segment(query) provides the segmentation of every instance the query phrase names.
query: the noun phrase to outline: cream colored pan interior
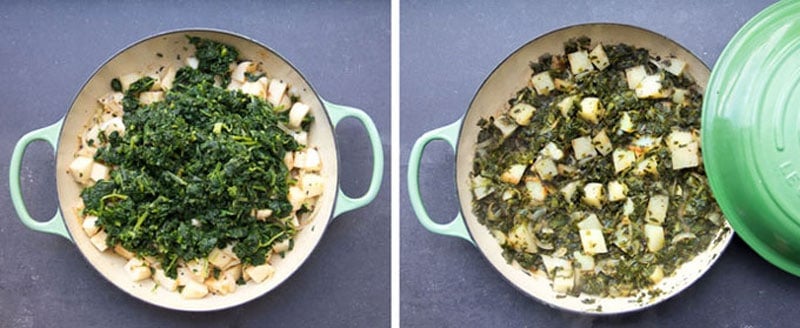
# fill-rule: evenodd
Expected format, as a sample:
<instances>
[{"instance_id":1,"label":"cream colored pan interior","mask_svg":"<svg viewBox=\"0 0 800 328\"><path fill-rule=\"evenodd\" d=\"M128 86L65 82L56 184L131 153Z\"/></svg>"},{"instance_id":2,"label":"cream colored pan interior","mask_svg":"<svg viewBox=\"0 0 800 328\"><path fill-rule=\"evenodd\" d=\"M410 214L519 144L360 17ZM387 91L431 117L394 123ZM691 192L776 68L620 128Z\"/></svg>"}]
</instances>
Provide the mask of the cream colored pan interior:
<instances>
[{"instance_id":1,"label":"cream colored pan interior","mask_svg":"<svg viewBox=\"0 0 800 328\"><path fill-rule=\"evenodd\" d=\"M337 190L337 155L332 126L321 101L304 78L286 61L274 52L247 38L224 32L205 30L183 30L159 35L134 44L111 59L92 76L79 93L65 118L58 147L56 163L58 196L65 223L74 241L87 260L107 279L125 292L145 301L166 308L193 311L209 311L231 307L248 301L265 294L283 282L299 268L318 243L331 217ZM182 298L179 294L155 287L151 279L133 283L123 271L124 259L110 251L101 254L91 243L81 227L73 208L79 201L80 187L66 171L79 145L78 136L82 134L98 107L96 99L110 91L110 80L130 72L151 72L164 65L184 66L184 59L194 54L194 47L188 43L187 35L206 38L232 45L240 51L240 58L261 62L269 78L277 77L287 81L303 102L311 106L311 112L316 118L309 135L309 145L318 147L323 161L322 175L327 178L324 192L318 202L310 222L296 237L293 250L287 253L285 258L274 257L276 272L273 277L259 284L251 283L238 287L235 293L224 296L210 295L203 299L189 300Z\"/></svg>"},{"instance_id":2,"label":"cream colored pan interior","mask_svg":"<svg viewBox=\"0 0 800 328\"><path fill-rule=\"evenodd\" d=\"M485 226L480 224L471 210L473 198L469 183L478 131L478 119L490 117L508 108L508 99L512 98L519 89L527 85L531 73L529 62L538 60L541 55L563 53L563 43L569 39L584 36L590 37L593 44L600 42L604 44L625 43L649 49L652 56L657 55L664 57L673 55L688 62L688 73L693 76L701 88L705 88L709 75L709 69L694 55L673 41L653 32L630 26L611 24L587 24L569 27L549 33L532 41L516 51L497 67L477 92L464 118L459 137L457 149L456 178L460 204L469 231L480 250L494 267L514 286L533 297L552 306L572 311L594 313L618 313L636 310L663 301L687 287L701 276L713 263L728 244L732 236L732 231L726 221L726 227L707 250L683 266L672 276L661 281L656 287L664 292L654 297L600 298L581 295L577 297L560 295L552 291L550 280L543 276L531 276L528 271L507 263L503 257L501 247Z\"/></svg>"}]
</instances>

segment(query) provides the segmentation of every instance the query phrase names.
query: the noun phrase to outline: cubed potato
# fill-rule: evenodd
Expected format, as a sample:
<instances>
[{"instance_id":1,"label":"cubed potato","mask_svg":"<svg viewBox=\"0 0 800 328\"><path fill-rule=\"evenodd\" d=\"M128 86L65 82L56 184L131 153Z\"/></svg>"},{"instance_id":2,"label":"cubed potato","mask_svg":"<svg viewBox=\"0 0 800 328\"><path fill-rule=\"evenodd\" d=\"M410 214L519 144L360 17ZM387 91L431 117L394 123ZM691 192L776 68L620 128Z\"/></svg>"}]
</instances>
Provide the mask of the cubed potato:
<instances>
[{"instance_id":1,"label":"cubed potato","mask_svg":"<svg viewBox=\"0 0 800 328\"><path fill-rule=\"evenodd\" d=\"M656 284L660 282L664 277L664 273L662 265L658 265L656 266L655 266L652 272L648 277L650 281L654 284Z\"/></svg>"},{"instance_id":2,"label":"cubed potato","mask_svg":"<svg viewBox=\"0 0 800 328\"><path fill-rule=\"evenodd\" d=\"M585 229L583 230L579 230L579 234L581 239L582 246L584 253L591 255L604 253L608 252L607 248L601 229Z\"/></svg>"},{"instance_id":3,"label":"cubed potato","mask_svg":"<svg viewBox=\"0 0 800 328\"><path fill-rule=\"evenodd\" d=\"M591 61L598 70L603 70L608 67L610 63L602 44L598 44L589 54L589 57Z\"/></svg>"},{"instance_id":4,"label":"cubed potato","mask_svg":"<svg viewBox=\"0 0 800 328\"><path fill-rule=\"evenodd\" d=\"M619 127L621 131L629 133L636 131L636 127L630 116L628 112L623 112L621 115L619 122Z\"/></svg>"},{"instance_id":5,"label":"cubed potato","mask_svg":"<svg viewBox=\"0 0 800 328\"><path fill-rule=\"evenodd\" d=\"M298 101L293 104L290 110L289 115L289 121L288 125L292 128L300 128L303 120L310 111L310 107L307 105Z\"/></svg>"},{"instance_id":6,"label":"cubed potato","mask_svg":"<svg viewBox=\"0 0 800 328\"><path fill-rule=\"evenodd\" d=\"M260 283L269 278L273 276L275 272L275 270L270 264L266 263L261 265L255 266L249 266L246 268L244 270L250 278L257 283Z\"/></svg>"},{"instance_id":7,"label":"cubed potato","mask_svg":"<svg viewBox=\"0 0 800 328\"><path fill-rule=\"evenodd\" d=\"M96 148L102 144L99 138L99 134L101 133L100 126L98 125L93 125L90 129L86 131L82 138L82 143L84 147Z\"/></svg>"},{"instance_id":8,"label":"cubed potato","mask_svg":"<svg viewBox=\"0 0 800 328\"><path fill-rule=\"evenodd\" d=\"M571 291L574 287L574 277L571 276L569 277L556 276L553 280L553 291L559 293L567 293Z\"/></svg>"},{"instance_id":9,"label":"cubed potato","mask_svg":"<svg viewBox=\"0 0 800 328\"><path fill-rule=\"evenodd\" d=\"M609 182L607 187L608 191L608 200L611 202L620 201L626 199L628 190L628 188L625 184L615 180Z\"/></svg>"},{"instance_id":10,"label":"cubed potato","mask_svg":"<svg viewBox=\"0 0 800 328\"><path fill-rule=\"evenodd\" d=\"M311 173L307 173L301 176L300 185L302 190L305 194L305 198L310 198L318 196L322 194L324 190L325 179L318 174Z\"/></svg>"},{"instance_id":11,"label":"cubed potato","mask_svg":"<svg viewBox=\"0 0 800 328\"><path fill-rule=\"evenodd\" d=\"M520 164L516 164L510 166L506 171L502 173L500 179L501 181L515 185L519 183L528 165Z\"/></svg>"},{"instance_id":12,"label":"cubed potato","mask_svg":"<svg viewBox=\"0 0 800 328\"><path fill-rule=\"evenodd\" d=\"M646 240L647 246L648 251L652 253L658 252L660 250L664 247L664 232L663 228L659 225L649 224L650 223L644 225L644 232Z\"/></svg>"},{"instance_id":13,"label":"cubed potato","mask_svg":"<svg viewBox=\"0 0 800 328\"><path fill-rule=\"evenodd\" d=\"M584 196L581 200L586 204L598 208L602 208L602 203L605 199L604 187L601 183L587 183L583 188Z\"/></svg>"},{"instance_id":14,"label":"cubed potato","mask_svg":"<svg viewBox=\"0 0 800 328\"><path fill-rule=\"evenodd\" d=\"M199 60L195 57L187 57L185 60L185 64L193 69L198 69L199 65Z\"/></svg>"},{"instance_id":15,"label":"cubed potato","mask_svg":"<svg viewBox=\"0 0 800 328\"><path fill-rule=\"evenodd\" d=\"M106 232L101 230L101 231L97 232L95 235L90 238L90 242L101 252L103 252L108 249L107 240L107 234Z\"/></svg>"},{"instance_id":16,"label":"cubed potato","mask_svg":"<svg viewBox=\"0 0 800 328\"><path fill-rule=\"evenodd\" d=\"M205 284L209 289L213 293L219 295L224 295L232 293L236 291L237 287L236 281L241 277L241 268L238 266L225 270L219 274L217 278L212 277L206 280Z\"/></svg>"},{"instance_id":17,"label":"cubed potato","mask_svg":"<svg viewBox=\"0 0 800 328\"><path fill-rule=\"evenodd\" d=\"M124 270L132 281L140 281L149 278L151 275L151 269L145 262L138 258L134 257L129 260L123 267Z\"/></svg>"},{"instance_id":18,"label":"cubed potato","mask_svg":"<svg viewBox=\"0 0 800 328\"><path fill-rule=\"evenodd\" d=\"M491 186L491 180L482 176L478 175L472 178L472 189L476 199L479 200L491 194L495 190Z\"/></svg>"},{"instance_id":19,"label":"cubed potato","mask_svg":"<svg viewBox=\"0 0 800 328\"><path fill-rule=\"evenodd\" d=\"M576 98L575 96L568 96L559 101L556 106L559 110L561 113L563 117L568 118L572 115L572 109L573 109Z\"/></svg>"},{"instance_id":20,"label":"cubed potato","mask_svg":"<svg viewBox=\"0 0 800 328\"><path fill-rule=\"evenodd\" d=\"M582 221L578 222L577 226L579 230L587 230L591 229L598 230L602 230L603 227L598 218L596 214L590 212Z\"/></svg>"},{"instance_id":21,"label":"cubed potato","mask_svg":"<svg viewBox=\"0 0 800 328\"><path fill-rule=\"evenodd\" d=\"M161 77L161 89L165 91L172 89L177 71L174 67L170 66L164 71L164 72L162 76Z\"/></svg>"},{"instance_id":22,"label":"cubed potato","mask_svg":"<svg viewBox=\"0 0 800 328\"><path fill-rule=\"evenodd\" d=\"M509 136L517 129L518 125L510 119L502 116L495 119L494 118L493 125L499 129L504 138Z\"/></svg>"},{"instance_id":23,"label":"cubed potato","mask_svg":"<svg viewBox=\"0 0 800 328\"><path fill-rule=\"evenodd\" d=\"M533 165L534 170L538 173L540 178L543 180L549 180L558 175L558 171L557 167L555 163L551 158L547 157L539 157Z\"/></svg>"},{"instance_id":24,"label":"cubed potato","mask_svg":"<svg viewBox=\"0 0 800 328\"><path fill-rule=\"evenodd\" d=\"M595 262L593 256L591 255L584 254L579 251L573 251L573 257L575 261L576 265L576 269L583 271L593 271L595 267Z\"/></svg>"},{"instance_id":25,"label":"cubed potato","mask_svg":"<svg viewBox=\"0 0 800 328\"><path fill-rule=\"evenodd\" d=\"M269 209L260 209L255 211L254 215L258 221L264 221L268 218L273 214L273 210Z\"/></svg>"},{"instance_id":26,"label":"cubed potato","mask_svg":"<svg viewBox=\"0 0 800 328\"><path fill-rule=\"evenodd\" d=\"M241 90L243 85L243 83L238 81L232 80L231 80L226 88L226 90L232 91Z\"/></svg>"},{"instance_id":27,"label":"cubed potato","mask_svg":"<svg viewBox=\"0 0 800 328\"><path fill-rule=\"evenodd\" d=\"M661 64L664 70L674 75L679 76L683 73L686 67L686 62L676 58L669 58L662 61Z\"/></svg>"},{"instance_id":28,"label":"cubed potato","mask_svg":"<svg viewBox=\"0 0 800 328\"><path fill-rule=\"evenodd\" d=\"M83 230L86 232L87 236L91 237L98 233L100 229L100 228L97 224L98 218L97 216L89 215L87 215L84 219L82 225Z\"/></svg>"},{"instance_id":29,"label":"cubed potato","mask_svg":"<svg viewBox=\"0 0 800 328\"><path fill-rule=\"evenodd\" d=\"M246 77L245 73L251 73L255 71L256 67L251 61L244 61L239 63L236 67L231 74L231 79L243 83L246 82Z\"/></svg>"},{"instance_id":30,"label":"cubed potato","mask_svg":"<svg viewBox=\"0 0 800 328\"><path fill-rule=\"evenodd\" d=\"M532 117L536 109L534 106L524 103L518 103L511 108L508 112L509 117L513 119L516 123L521 126L525 126L529 125Z\"/></svg>"},{"instance_id":31,"label":"cubed potato","mask_svg":"<svg viewBox=\"0 0 800 328\"><path fill-rule=\"evenodd\" d=\"M542 261L545 271L547 271L547 275L551 277L572 277L572 261L559 257L542 254L541 253Z\"/></svg>"},{"instance_id":32,"label":"cubed potato","mask_svg":"<svg viewBox=\"0 0 800 328\"><path fill-rule=\"evenodd\" d=\"M121 117L117 117L106 121L100 124L99 128L106 136L110 136L113 132L117 132L120 137L124 136L125 130L125 126Z\"/></svg>"},{"instance_id":33,"label":"cubed potato","mask_svg":"<svg viewBox=\"0 0 800 328\"><path fill-rule=\"evenodd\" d=\"M564 155L563 151L554 143L552 142L548 142L542 149L540 152L541 155L545 156L557 161L562 159Z\"/></svg>"},{"instance_id":34,"label":"cubed potato","mask_svg":"<svg viewBox=\"0 0 800 328\"><path fill-rule=\"evenodd\" d=\"M294 131L296 132L292 132L292 137L296 140L298 144L306 146L308 142L308 133L305 131Z\"/></svg>"},{"instance_id":35,"label":"cubed potato","mask_svg":"<svg viewBox=\"0 0 800 328\"><path fill-rule=\"evenodd\" d=\"M645 219L648 223L662 224L665 220L669 204L669 196L665 195L653 195L649 200L646 214Z\"/></svg>"},{"instance_id":36,"label":"cubed potato","mask_svg":"<svg viewBox=\"0 0 800 328\"><path fill-rule=\"evenodd\" d=\"M573 148L574 154L576 159L580 160L593 157L597 155L597 153L590 137L586 136L573 139L571 143Z\"/></svg>"},{"instance_id":37,"label":"cubed potato","mask_svg":"<svg viewBox=\"0 0 800 328\"><path fill-rule=\"evenodd\" d=\"M287 169L291 171L294 167L295 157L295 153L293 152L286 152L284 156L283 162L287 167Z\"/></svg>"},{"instance_id":38,"label":"cubed potato","mask_svg":"<svg viewBox=\"0 0 800 328\"><path fill-rule=\"evenodd\" d=\"M629 216L633 214L635 210L635 205L631 199L629 198L628 197L623 205L623 216Z\"/></svg>"},{"instance_id":39,"label":"cubed potato","mask_svg":"<svg viewBox=\"0 0 800 328\"><path fill-rule=\"evenodd\" d=\"M574 89L575 85L573 82L566 80L558 78L554 79L554 85L556 89L564 92L568 92Z\"/></svg>"},{"instance_id":40,"label":"cubed potato","mask_svg":"<svg viewBox=\"0 0 800 328\"><path fill-rule=\"evenodd\" d=\"M697 142L693 142L688 144L683 147L671 151L672 167L673 170L678 170L686 168L696 167L700 164L699 147Z\"/></svg>"},{"instance_id":41,"label":"cubed potato","mask_svg":"<svg viewBox=\"0 0 800 328\"><path fill-rule=\"evenodd\" d=\"M612 156L615 169L615 173L619 173L631 167L635 161L636 157L635 153L631 150L617 148L613 151Z\"/></svg>"},{"instance_id":42,"label":"cubed potato","mask_svg":"<svg viewBox=\"0 0 800 328\"><path fill-rule=\"evenodd\" d=\"M288 251L290 247L291 243L290 239L286 238L288 239L283 239L283 240L274 244L272 249L274 253L279 254Z\"/></svg>"},{"instance_id":43,"label":"cubed potato","mask_svg":"<svg viewBox=\"0 0 800 328\"><path fill-rule=\"evenodd\" d=\"M122 104L121 102L124 97L124 94L120 92L110 92L97 100L103 107L104 111L103 115L120 116L124 115Z\"/></svg>"},{"instance_id":44,"label":"cubed potato","mask_svg":"<svg viewBox=\"0 0 800 328\"><path fill-rule=\"evenodd\" d=\"M654 137L650 135L642 135L633 140L631 149L637 154L637 157L641 156L650 151L660 146L662 138L658 137Z\"/></svg>"},{"instance_id":45,"label":"cubed potato","mask_svg":"<svg viewBox=\"0 0 800 328\"><path fill-rule=\"evenodd\" d=\"M294 167L308 171L314 172L318 171L322 169L322 161L316 148L307 148L305 149L294 153Z\"/></svg>"},{"instance_id":46,"label":"cubed potato","mask_svg":"<svg viewBox=\"0 0 800 328\"><path fill-rule=\"evenodd\" d=\"M633 174L639 176L643 176L647 174L650 174L654 176L658 176L658 162L655 155L647 158L639 162L636 166L632 171Z\"/></svg>"},{"instance_id":47,"label":"cubed potato","mask_svg":"<svg viewBox=\"0 0 800 328\"><path fill-rule=\"evenodd\" d=\"M530 231L527 222L522 222L515 225L509 232L506 241L508 245L512 247L518 251L530 253L537 253L538 249L531 231Z\"/></svg>"},{"instance_id":48,"label":"cubed potato","mask_svg":"<svg viewBox=\"0 0 800 328\"><path fill-rule=\"evenodd\" d=\"M79 156L72 160L69 166L69 171L72 176L78 183L82 184L86 184L90 181L92 169L94 163L93 159L89 157Z\"/></svg>"},{"instance_id":49,"label":"cubed potato","mask_svg":"<svg viewBox=\"0 0 800 328\"><path fill-rule=\"evenodd\" d=\"M590 61L588 52L584 50L580 50L567 55L570 65L572 74L580 74L580 73L592 71L594 68L591 61Z\"/></svg>"},{"instance_id":50,"label":"cubed potato","mask_svg":"<svg viewBox=\"0 0 800 328\"><path fill-rule=\"evenodd\" d=\"M208 255L208 262L215 267L219 269L224 269L235 259L226 252L218 248L214 248Z\"/></svg>"},{"instance_id":51,"label":"cubed potato","mask_svg":"<svg viewBox=\"0 0 800 328\"><path fill-rule=\"evenodd\" d=\"M252 82L248 81L243 83L242 82L240 89L242 93L250 95L257 97L261 99L266 99L266 95L267 93L264 85L258 82Z\"/></svg>"},{"instance_id":52,"label":"cubed potato","mask_svg":"<svg viewBox=\"0 0 800 328\"><path fill-rule=\"evenodd\" d=\"M269 83L267 95L267 100L274 106L278 106L281 102L287 88L287 84L282 81L278 79L273 79Z\"/></svg>"},{"instance_id":53,"label":"cubed potato","mask_svg":"<svg viewBox=\"0 0 800 328\"><path fill-rule=\"evenodd\" d=\"M110 176L110 168L107 166L96 162L93 163L90 175L90 179L95 182L102 180L108 180Z\"/></svg>"},{"instance_id":54,"label":"cubed potato","mask_svg":"<svg viewBox=\"0 0 800 328\"><path fill-rule=\"evenodd\" d=\"M132 252L125 248L120 244L116 244L114 247L114 252L123 257L129 260L135 257L136 255Z\"/></svg>"},{"instance_id":55,"label":"cubed potato","mask_svg":"<svg viewBox=\"0 0 800 328\"><path fill-rule=\"evenodd\" d=\"M586 97L581 100L580 105L580 110L578 114L579 117L593 124L598 124L604 114L604 109L602 104L599 98L593 97Z\"/></svg>"},{"instance_id":56,"label":"cubed potato","mask_svg":"<svg viewBox=\"0 0 800 328\"><path fill-rule=\"evenodd\" d=\"M163 91L148 91L144 92L139 93L139 102L144 105L148 105L157 102L162 101L165 99Z\"/></svg>"},{"instance_id":57,"label":"cubed potato","mask_svg":"<svg viewBox=\"0 0 800 328\"><path fill-rule=\"evenodd\" d=\"M536 91L540 95L548 95L555 87L554 82L550 75L548 71L544 71L536 74L530 79Z\"/></svg>"},{"instance_id":58,"label":"cubed potato","mask_svg":"<svg viewBox=\"0 0 800 328\"><path fill-rule=\"evenodd\" d=\"M525 185L529 195L534 202L539 203L544 202L548 194L546 187L544 186L538 178L527 180Z\"/></svg>"},{"instance_id":59,"label":"cubed potato","mask_svg":"<svg viewBox=\"0 0 800 328\"><path fill-rule=\"evenodd\" d=\"M288 199L293 207L294 211L298 210L306 199L306 195L304 191L300 187L296 186L292 186L289 188Z\"/></svg>"},{"instance_id":60,"label":"cubed potato","mask_svg":"<svg viewBox=\"0 0 800 328\"><path fill-rule=\"evenodd\" d=\"M560 191L565 199L571 202L571 201L575 194L581 182L577 181L572 181L563 186L559 191Z\"/></svg>"},{"instance_id":61,"label":"cubed potato","mask_svg":"<svg viewBox=\"0 0 800 328\"><path fill-rule=\"evenodd\" d=\"M153 275L153 279L156 284L169 291L173 291L177 290L178 285L177 280L168 277L163 269L156 269Z\"/></svg>"},{"instance_id":62,"label":"cubed potato","mask_svg":"<svg viewBox=\"0 0 800 328\"><path fill-rule=\"evenodd\" d=\"M185 285L181 291L181 296L186 299L199 299L205 297L209 292L208 287L204 284L199 282L191 281Z\"/></svg>"},{"instance_id":63,"label":"cubed potato","mask_svg":"<svg viewBox=\"0 0 800 328\"><path fill-rule=\"evenodd\" d=\"M625 70L627 85L628 83L628 88L634 90L638 87L641 82L647 75L646 68L642 65L629 68Z\"/></svg>"},{"instance_id":64,"label":"cubed potato","mask_svg":"<svg viewBox=\"0 0 800 328\"><path fill-rule=\"evenodd\" d=\"M657 99L666 98L669 94L668 90L664 89L661 80L660 76L656 75L649 75L643 78L635 90L635 93L638 98Z\"/></svg>"},{"instance_id":65,"label":"cubed potato","mask_svg":"<svg viewBox=\"0 0 800 328\"><path fill-rule=\"evenodd\" d=\"M687 89L679 88L674 88L673 91L671 101L676 104L687 105L689 102L689 92Z\"/></svg>"},{"instance_id":66,"label":"cubed potato","mask_svg":"<svg viewBox=\"0 0 800 328\"><path fill-rule=\"evenodd\" d=\"M592 140L594 145L598 152L604 156L612 152L613 148L611 141L603 128Z\"/></svg>"},{"instance_id":67,"label":"cubed potato","mask_svg":"<svg viewBox=\"0 0 800 328\"><path fill-rule=\"evenodd\" d=\"M573 166L562 164L558 164L558 170L560 175L567 176L573 176L577 174L578 172L577 168Z\"/></svg>"},{"instance_id":68,"label":"cubed potato","mask_svg":"<svg viewBox=\"0 0 800 328\"><path fill-rule=\"evenodd\" d=\"M192 275L194 280L199 282L203 282L209 275L211 267L209 264L207 259L200 258L189 261L185 263L185 267L188 269L188 273Z\"/></svg>"},{"instance_id":69,"label":"cubed potato","mask_svg":"<svg viewBox=\"0 0 800 328\"><path fill-rule=\"evenodd\" d=\"M193 282L202 284L203 280L199 280L195 275L191 274L190 270L184 266L181 266L176 269L177 273L176 282L177 280L178 285L183 286Z\"/></svg>"},{"instance_id":70,"label":"cubed potato","mask_svg":"<svg viewBox=\"0 0 800 328\"><path fill-rule=\"evenodd\" d=\"M677 130L672 132L667 136L666 140L668 148L671 150L677 149L696 141L694 137L691 132Z\"/></svg>"},{"instance_id":71,"label":"cubed potato","mask_svg":"<svg viewBox=\"0 0 800 328\"><path fill-rule=\"evenodd\" d=\"M130 87L130 85L134 83L143 77L143 75L139 73L131 73L120 76L119 79L120 83L122 87L122 92L127 91Z\"/></svg>"}]
</instances>

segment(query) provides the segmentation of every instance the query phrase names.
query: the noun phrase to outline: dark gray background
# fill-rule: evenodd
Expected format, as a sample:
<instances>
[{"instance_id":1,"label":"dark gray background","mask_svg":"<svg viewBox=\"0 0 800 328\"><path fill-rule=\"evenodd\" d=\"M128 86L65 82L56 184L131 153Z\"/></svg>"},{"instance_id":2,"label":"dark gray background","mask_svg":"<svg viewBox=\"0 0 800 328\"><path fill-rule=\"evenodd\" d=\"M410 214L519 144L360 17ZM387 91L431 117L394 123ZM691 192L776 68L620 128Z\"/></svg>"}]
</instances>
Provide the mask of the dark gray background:
<instances>
[{"instance_id":1,"label":"dark gray background","mask_svg":"<svg viewBox=\"0 0 800 328\"><path fill-rule=\"evenodd\" d=\"M390 321L390 207L389 194L390 84L390 1L126 1L123 6L115 2L53 1L35 3L2 1L0 5L0 187L0 327L63 327L67 326L132 327L226 326L230 327L285 326L314 327L388 326ZM234 309L211 313L188 313L165 310L134 299L104 280L84 259L77 249L64 238L30 231L19 222L9 199L7 175L12 146L24 133L50 124L62 117L82 84L103 61L129 44L157 32L184 27L209 27L231 30L263 42L291 61L326 99L363 109L374 119L381 133L386 160L382 190L373 204L340 217L331 223L317 248L295 275L269 294ZM44 143L35 143L28 149L22 166L22 183L31 214L38 218L51 217L57 205L52 150ZM349 118L336 129L341 158L341 184L352 196L365 192L371 168L369 144L362 126Z\"/></svg>"},{"instance_id":2,"label":"dark gray background","mask_svg":"<svg viewBox=\"0 0 800 328\"><path fill-rule=\"evenodd\" d=\"M772 1L674 1L514 1L494 2L402 1L401 6L401 156L403 191L401 195L401 324L411 327L565 327L616 326L641 327L775 327L797 326L798 313L794 306L800 302L800 280L774 267L762 259L737 237L713 268L693 286L669 301L635 314L601 318L593 318L551 309L519 292L503 279L473 246L463 240L430 234L418 222L410 207L405 186L408 154L414 141L424 132L450 123L462 116L479 86L497 64L516 49L539 35L564 26L589 22L615 22L636 25L661 33L684 45L711 66L734 33L749 19ZM431 216L443 222L452 218L459 210L453 182L454 153L442 142L435 142L429 145L422 162L420 182L423 198Z\"/></svg>"}]
</instances>

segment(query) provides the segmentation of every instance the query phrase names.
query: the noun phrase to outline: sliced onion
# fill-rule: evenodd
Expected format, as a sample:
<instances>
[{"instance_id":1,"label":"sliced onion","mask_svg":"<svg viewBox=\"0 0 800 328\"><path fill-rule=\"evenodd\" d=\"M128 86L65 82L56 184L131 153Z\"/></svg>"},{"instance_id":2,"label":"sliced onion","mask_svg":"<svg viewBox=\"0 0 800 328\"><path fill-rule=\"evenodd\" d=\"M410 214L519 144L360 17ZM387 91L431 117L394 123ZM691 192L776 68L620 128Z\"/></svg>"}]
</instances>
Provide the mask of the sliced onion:
<instances>
[{"instance_id":1,"label":"sliced onion","mask_svg":"<svg viewBox=\"0 0 800 328\"><path fill-rule=\"evenodd\" d=\"M678 234L672 239L671 244L675 244L683 240L693 239L697 238L695 234L690 232L683 232Z\"/></svg>"}]
</instances>

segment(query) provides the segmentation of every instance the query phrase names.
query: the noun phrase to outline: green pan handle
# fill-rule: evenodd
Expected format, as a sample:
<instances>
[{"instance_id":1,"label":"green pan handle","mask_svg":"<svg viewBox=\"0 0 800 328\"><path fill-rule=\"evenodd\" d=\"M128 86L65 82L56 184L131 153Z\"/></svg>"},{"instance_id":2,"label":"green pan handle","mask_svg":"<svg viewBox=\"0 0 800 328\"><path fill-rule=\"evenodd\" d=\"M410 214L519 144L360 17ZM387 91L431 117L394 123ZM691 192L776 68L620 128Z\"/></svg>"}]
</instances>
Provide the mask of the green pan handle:
<instances>
[{"instance_id":1,"label":"green pan handle","mask_svg":"<svg viewBox=\"0 0 800 328\"><path fill-rule=\"evenodd\" d=\"M22 223L29 228L36 231L49 233L59 235L71 240L71 238L64 223L63 218L58 209L54 215L50 220L43 222L38 221L32 218L25 206L22 196L20 181L20 172L23 155L28 145L34 141L40 140L48 142L55 151L63 120L63 119L47 127L32 131L24 135L17 143L13 151L9 171L9 180L10 192L13 205Z\"/></svg>"},{"instance_id":2,"label":"green pan handle","mask_svg":"<svg viewBox=\"0 0 800 328\"><path fill-rule=\"evenodd\" d=\"M372 149L373 161L373 165L371 181L368 189L365 194L357 198L352 198L348 196L339 188L337 195L336 207L334 209L333 218L337 217L343 213L357 209L367 205L375 198L381 185L384 162L383 151L380 136L374 123L370 117L363 111L355 108L334 104L323 100L324 105L334 127L343 119L349 117L354 118L363 124L366 129Z\"/></svg>"},{"instance_id":3,"label":"green pan handle","mask_svg":"<svg viewBox=\"0 0 800 328\"><path fill-rule=\"evenodd\" d=\"M419 186L419 170L422 154L428 143L435 140L442 140L448 142L455 152L460 127L462 123L462 119L460 119L451 124L428 132L422 135L414 144L411 151L408 168L408 186L410 201L420 223L428 230L434 233L444 235L458 237L465 239L474 245L474 242L470 236L465 225L462 215L460 213L451 221L445 224L441 224L432 220L426 211L421 196Z\"/></svg>"}]
</instances>

